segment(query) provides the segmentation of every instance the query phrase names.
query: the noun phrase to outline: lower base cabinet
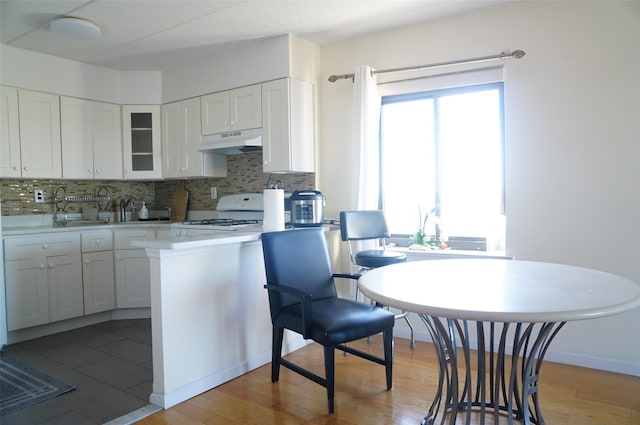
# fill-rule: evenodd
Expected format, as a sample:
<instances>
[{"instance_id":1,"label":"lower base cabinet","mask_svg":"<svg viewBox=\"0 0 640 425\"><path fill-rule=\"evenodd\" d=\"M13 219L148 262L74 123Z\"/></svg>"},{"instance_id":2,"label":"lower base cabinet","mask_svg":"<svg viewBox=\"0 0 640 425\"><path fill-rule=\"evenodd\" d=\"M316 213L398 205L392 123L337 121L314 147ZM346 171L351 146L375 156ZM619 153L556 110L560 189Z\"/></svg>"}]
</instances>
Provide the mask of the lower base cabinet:
<instances>
[{"instance_id":1,"label":"lower base cabinet","mask_svg":"<svg viewBox=\"0 0 640 425\"><path fill-rule=\"evenodd\" d=\"M82 316L84 312L83 305L82 272L79 254L77 254L9 261L5 263L6 271L7 327L9 331Z\"/></svg>"},{"instance_id":2,"label":"lower base cabinet","mask_svg":"<svg viewBox=\"0 0 640 425\"><path fill-rule=\"evenodd\" d=\"M95 252L83 253L83 274L84 302L85 314L92 314L115 309L114 267L113 255L112 251Z\"/></svg>"},{"instance_id":3,"label":"lower base cabinet","mask_svg":"<svg viewBox=\"0 0 640 425\"><path fill-rule=\"evenodd\" d=\"M116 308L127 308L150 307L150 270L149 259L144 249L129 249L127 250L115 250L115 257L116 297Z\"/></svg>"},{"instance_id":4,"label":"lower base cabinet","mask_svg":"<svg viewBox=\"0 0 640 425\"><path fill-rule=\"evenodd\" d=\"M114 257L116 289L116 308L131 308L150 307L151 303L150 296L150 262L145 250L140 248L136 248L131 245L131 241L142 240L151 240L155 239L155 231L152 229L134 229L123 231L114 231Z\"/></svg>"},{"instance_id":5,"label":"lower base cabinet","mask_svg":"<svg viewBox=\"0 0 640 425\"><path fill-rule=\"evenodd\" d=\"M49 296L45 258L32 258L28 259L9 261L5 262L5 276L7 320L7 327L9 331L49 323Z\"/></svg>"},{"instance_id":6,"label":"lower base cabinet","mask_svg":"<svg viewBox=\"0 0 640 425\"><path fill-rule=\"evenodd\" d=\"M84 315L84 303L83 296L81 254L74 254L47 258L48 265L47 274L49 297L49 317L51 322L68 319Z\"/></svg>"},{"instance_id":7,"label":"lower base cabinet","mask_svg":"<svg viewBox=\"0 0 640 425\"><path fill-rule=\"evenodd\" d=\"M78 317L84 315L82 277L82 268L80 250L80 239L78 234L67 234L63 235L51 235L12 237L4 240L5 265L5 283L7 315L7 327L9 331L45 324L56 321Z\"/></svg>"}]
</instances>

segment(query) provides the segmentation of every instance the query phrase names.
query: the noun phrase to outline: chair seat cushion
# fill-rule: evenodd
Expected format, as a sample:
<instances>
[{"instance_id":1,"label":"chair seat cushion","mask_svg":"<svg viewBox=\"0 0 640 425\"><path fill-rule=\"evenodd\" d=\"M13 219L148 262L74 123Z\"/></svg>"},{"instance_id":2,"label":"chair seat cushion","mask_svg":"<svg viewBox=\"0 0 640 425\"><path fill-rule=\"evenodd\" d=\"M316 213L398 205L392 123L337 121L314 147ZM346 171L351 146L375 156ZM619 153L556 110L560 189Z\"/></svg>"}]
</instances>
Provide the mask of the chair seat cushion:
<instances>
[{"instance_id":1,"label":"chair seat cushion","mask_svg":"<svg viewBox=\"0 0 640 425\"><path fill-rule=\"evenodd\" d=\"M407 258L404 253L387 250L377 249L379 250L367 250L358 252L355 257L355 261L358 266L369 268L375 268L398 263L406 262Z\"/></svg>"},{"instance_id":2,"label":"chair seat cushion","mask_svg":"<svg viewBox=\"0 0 640 425\"><path fill-rule=\"evenodd\" d=\"M393 327L395 322L394 314L382 308L369 304L342 298L327 298L311 302L312 312L310 328L312 333L308 337L323 345L335 345L367 337ZM301 318L300 304L290 306L282 311L276 319L278 325L303 334L300 328Z\"/></svg>"}]
</instances>

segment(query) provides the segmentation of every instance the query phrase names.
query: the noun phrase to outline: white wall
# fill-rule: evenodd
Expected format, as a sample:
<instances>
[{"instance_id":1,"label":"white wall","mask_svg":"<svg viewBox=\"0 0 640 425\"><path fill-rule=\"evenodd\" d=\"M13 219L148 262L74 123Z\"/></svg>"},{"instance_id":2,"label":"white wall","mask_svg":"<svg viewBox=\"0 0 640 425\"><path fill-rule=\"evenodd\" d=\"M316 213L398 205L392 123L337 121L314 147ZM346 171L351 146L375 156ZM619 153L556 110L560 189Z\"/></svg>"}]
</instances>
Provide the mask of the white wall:
<instances>
[{"instance_id":1,"label":"white wall","mask_svg":"<svg viewBox=\"0 0 640 425\"><path fill-rule=\"evenodd\" d=\"M164 71L162 75L163 103L171 102L201 95L285 77L289 75L289 36L283 36L250 44L237 49L227 51L199 61L189 63Z\"/></svg>"},{"instance_id":2,"label":"white wall","mask_svg":"<svg viewBox=\"0 0 640 425\"><path fill-rule=\"evenodd\" d=\"M100 67L85 64L49 55L29 51L2 44L0 48L0 84L63 95L120 104L161 104L161 75L160 71L138 72L122 72Z\"/></svg>"},{"instance_id":3,"label":"white wall","mask_svg":"<svg viewBox=\"0 0 640 425\"><path fill-rule=\"evenodd\" d=\"M347 148L351 131L352 83L345 79L332 84L325 79L330 75L354 72L355 65L366 64L379 69L414 65L495 54L506 49L527 51L524 59L505 61L507 219L507 253L518 259L548 261L589 267L615 273L640 283L640 134L638 124L640 117L640 2L513 2L465 15L362 37L322 47L318 185L327 198L327 216L334 217L356 195L347 191L351 159ZM550 359L640 375L640 309L614 317L567 324L552 345ZM420 163L408 153L407 166Z\"/></svg>"}]
</instances>

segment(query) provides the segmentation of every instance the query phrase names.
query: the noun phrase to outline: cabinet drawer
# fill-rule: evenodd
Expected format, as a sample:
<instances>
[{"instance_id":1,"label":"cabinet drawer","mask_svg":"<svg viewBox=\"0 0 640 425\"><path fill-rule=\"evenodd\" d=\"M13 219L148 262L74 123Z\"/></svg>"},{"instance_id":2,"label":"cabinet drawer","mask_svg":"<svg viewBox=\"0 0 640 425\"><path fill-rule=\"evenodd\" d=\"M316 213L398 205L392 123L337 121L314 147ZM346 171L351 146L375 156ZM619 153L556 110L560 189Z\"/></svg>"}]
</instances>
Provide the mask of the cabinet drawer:
<instances>
[{"instance_id":1,"label":"cabinet drawer","mask_svg":"<svg viewBox=\"0 0 640 425\"><path fill-rule=\"evenodd\" d=\"M26 236L5 238L4 242L5 260L25 259L34 257L53 256L80 253L80 235L77 231L72 233L56 234L42 234L35 236Z\"/></svg>"},{"instance_id":2,"label":"cabinet drawer","mask_svg":"<svg viewBox=\"0 0 640 425\"><path fill-rule=\"evenodd\" d=\"M114 231L114 243L115 249L140 249L139 247L135 247L131 246L131 241L138 240L153 240L155 237L155 230L151 229L141 229L137 230L132 230Z\"/></svg>"},{"instance_id":3,"label":"cabinet drawer","mask_svg":"<svg viewBox=\"0 0 640 425\"><path fill-rule=\"evenodd\" d=\"M92 252L101 251L112 250L113 246L113 240L112 231L108 230L100 230L98 231L82 232L81 237L82 248L82 252Z\"/></svg>"}]
</instances>

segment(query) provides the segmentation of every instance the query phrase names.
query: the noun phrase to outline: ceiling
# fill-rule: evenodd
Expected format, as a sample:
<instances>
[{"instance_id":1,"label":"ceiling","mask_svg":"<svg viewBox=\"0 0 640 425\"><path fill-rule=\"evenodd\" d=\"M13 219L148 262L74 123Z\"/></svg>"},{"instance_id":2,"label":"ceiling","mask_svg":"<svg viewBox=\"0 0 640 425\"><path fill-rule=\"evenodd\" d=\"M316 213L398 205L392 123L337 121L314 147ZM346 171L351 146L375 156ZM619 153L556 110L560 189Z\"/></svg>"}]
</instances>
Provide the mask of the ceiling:
<instances>
[{"instance_id":1,"label":"ceiling","mask_svg":"<svg viewBox=\"0 0 640 425\"><path fill-rule=\"evenodd\" d=\"M367 33L440 18L493 5L505 0L289 0L282 1L258 0L231 1L215 0L0 0L0 42L14 47L48 54L117 70L163 70L182 63L196 60L261 39L287 34L292 34L320 45ZM49 31L49 22L60 15L84 18L96 23L102 29L102 36L96 40L77 40Z\"/></svg>"}]
</instances>

